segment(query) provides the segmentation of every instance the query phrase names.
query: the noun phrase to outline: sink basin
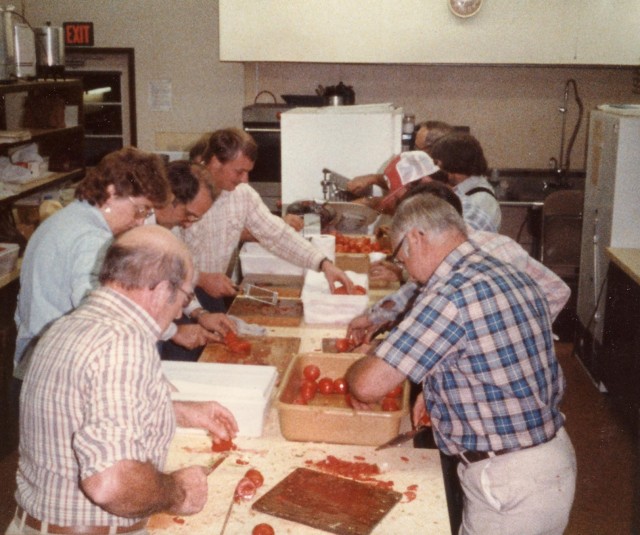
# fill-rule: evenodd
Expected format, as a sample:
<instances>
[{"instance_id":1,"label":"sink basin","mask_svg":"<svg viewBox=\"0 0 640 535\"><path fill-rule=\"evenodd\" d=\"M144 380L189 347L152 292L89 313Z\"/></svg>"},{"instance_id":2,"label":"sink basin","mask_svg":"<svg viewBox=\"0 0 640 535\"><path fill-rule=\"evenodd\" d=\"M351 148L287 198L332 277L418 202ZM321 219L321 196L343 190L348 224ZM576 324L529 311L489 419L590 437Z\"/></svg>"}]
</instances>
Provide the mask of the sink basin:
<instances>
[{"instance_id":1,"label":"sink basin","mask_svg":"<svg viewBox=\"0 0 640 535\"><path fill-rule=\"evenodd\" d=\"M499 202L542 203L548 194L561 189L584 189L584 181L585 173L580 171L570 171L561 177L556 173L550 170L520 169L500 169L498 179L491 178Z\"/></svg>"}]
</instances>

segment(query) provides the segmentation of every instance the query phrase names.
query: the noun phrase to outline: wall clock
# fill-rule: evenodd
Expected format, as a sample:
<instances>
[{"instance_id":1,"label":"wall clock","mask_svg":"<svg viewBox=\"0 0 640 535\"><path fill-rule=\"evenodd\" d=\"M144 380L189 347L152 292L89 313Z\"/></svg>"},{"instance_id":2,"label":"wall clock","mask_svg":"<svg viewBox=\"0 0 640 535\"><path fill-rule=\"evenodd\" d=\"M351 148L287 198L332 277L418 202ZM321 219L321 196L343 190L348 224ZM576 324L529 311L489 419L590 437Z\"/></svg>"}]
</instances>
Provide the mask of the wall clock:
<instances>
[{"instance_id":1,"label":"wall clock","mask_svg":"<svg viewBox=\"0 0 640 535\"><path fill-rule=\"evenodd\" d=\"M448 4L450 9L456 16L465 18L470 17L476 14L480 9L482 4L482 0L448 0Z\"/></svg>"}]
</instances>

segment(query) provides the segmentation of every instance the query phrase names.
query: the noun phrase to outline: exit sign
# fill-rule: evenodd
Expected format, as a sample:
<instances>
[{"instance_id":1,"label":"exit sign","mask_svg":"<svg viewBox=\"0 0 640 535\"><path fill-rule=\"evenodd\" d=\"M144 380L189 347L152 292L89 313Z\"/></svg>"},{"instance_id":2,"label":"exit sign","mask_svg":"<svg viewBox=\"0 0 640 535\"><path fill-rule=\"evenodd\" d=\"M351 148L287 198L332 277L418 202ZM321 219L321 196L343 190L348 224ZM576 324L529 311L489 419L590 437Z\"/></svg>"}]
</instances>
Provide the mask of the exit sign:
<instances>
[{"instance_id":1,"label":"exit sign","mask_svg":"<svg viewBox=\"0 0 640 535\"><path fill-rule=\"evenodd\" d=\"M94 46L93 22L63 22L64 40L65 45L69 47L78 46Z\"/></svg>"}]
</instances>

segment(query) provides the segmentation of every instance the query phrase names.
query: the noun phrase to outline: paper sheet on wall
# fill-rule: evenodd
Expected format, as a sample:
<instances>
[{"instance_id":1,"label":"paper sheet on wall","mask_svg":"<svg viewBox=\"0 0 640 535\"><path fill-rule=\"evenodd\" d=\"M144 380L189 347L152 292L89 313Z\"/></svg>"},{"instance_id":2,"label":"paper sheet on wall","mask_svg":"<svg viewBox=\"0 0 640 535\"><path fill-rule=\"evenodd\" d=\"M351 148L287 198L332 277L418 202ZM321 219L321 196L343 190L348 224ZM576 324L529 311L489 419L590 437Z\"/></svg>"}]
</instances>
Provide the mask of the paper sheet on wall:
<instances>
[{"instance_id":1,"label":"paper sheet on wall","mask_svg":"<svg viewBox=\"0 0 640 535\"><path fill-rule=\"evenodd\" d=\"M167 79L160 79L158 80L153 80L149 82L149 104L152 111L172 111L172 87L171 80Z\"/></svg>"}]
</instances>

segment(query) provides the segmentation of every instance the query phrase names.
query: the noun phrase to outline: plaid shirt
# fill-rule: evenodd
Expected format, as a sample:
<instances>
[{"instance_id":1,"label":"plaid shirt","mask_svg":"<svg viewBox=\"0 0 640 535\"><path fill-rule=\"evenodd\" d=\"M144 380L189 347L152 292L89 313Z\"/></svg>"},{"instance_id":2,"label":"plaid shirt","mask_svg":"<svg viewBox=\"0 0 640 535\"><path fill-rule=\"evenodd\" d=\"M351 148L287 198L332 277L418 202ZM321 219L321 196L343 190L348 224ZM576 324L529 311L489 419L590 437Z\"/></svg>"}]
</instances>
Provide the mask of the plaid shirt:
<instances>
[{"instance_id":1,"label":"plaid shirt","mask_svg":"<svg viewBox=\"0 0 640 535\"><path fill-rule=\"evenodd\" d=\"M462 195L460 198L462 204L464 221L474 230L487 231L495 233L499 232L499 218L497 223L496 219L475 204L470 196Z\"/></svg>"},{"instance_id":2,"label":"plaid shirt","mask_svg":"<svg viewBox=\"0 0 640 535\"><path fill-rule=\"evenodd\" d=\"M538 287L530 277L482 251L467 240L444 260L421 291L412 309L375 351L378 356L416 383L421 383L439 448L450 455L469 450L490 451L534 445L549 440L564 423L559 407L566 383L555 355L547 303Z\"/></svg>"},{"instance_id":3,"label":"plaid shirt","mask_svg":"<svg viewBox=\"0 0 640 535\"><path fill-rule=\"evenodd\" d=\"M526 273L540 286L547 300L552 321L558 316L570 297L570 289L566 283L552 271L529 255L516 241L507 236L489 232L469 230L470 240L484 251ZM414 282L408 282L402 286L394 293L377 302L369 311L374 322L392 321L405 310L407 303L419 286ZM388 305L391 301L393 306Z\"/></svg>"},{"instance_id":4,"label":"plaid shirt","mask_svg":"<svg viewBox=\"0 0 640 535\"><path fill-rule=\"evenodd\" d=\"M200 221L195 223L190 228L181 230L182 238L187 244L200 271L216 273L231 273L233 268L234 252L239 243L242 230L246 227L260 244L274 254L296 265L318 271L320 262L326 257L323 253L313 246L280 218L271 213L256 191L247 184L240 184L232 191L223 191Z\"/></svg>"},{"instance_id":5,"label":"plaid shirt","mask_svg":"<svg viewBox=\"0 0 640 535\"><path fill-rule=\"evenodd\" d=\"M480 230L489 230L497 232L499 230L501 221L501 211L499 203L495 197L485 192L479 192L467 195L471 190L480 187L494 191L489 181L484 176L471 176L455 186L453 190L463 201L463 213L466 221L468 221L465 211L469 210L469 204L474 205L481 211L488 215L493 227L479 226L475 223L471 226Z\"/></svg>"},{"instance_id":6,"label":"plaid shirt","mask_svg":"<svg viewBox=\"0 0 640 535\"><path fill-rule=\"evenodd\" d=\"M159 326L143 309L117 292L103 288L93 292L78 309L54 323L38 343L22 389L20 412L20 440L16 500L23 509L40 520L64 526L97 525L129 526L139 520L123 518L110 514L90 501L79 487L79 482L112 466L123 459L150 462L161 471L175 427L175 418L168 385L163 376L155 343L160 333Z\"/></svg>"}]
</instances>

